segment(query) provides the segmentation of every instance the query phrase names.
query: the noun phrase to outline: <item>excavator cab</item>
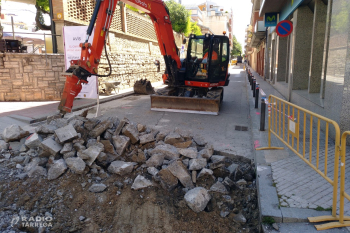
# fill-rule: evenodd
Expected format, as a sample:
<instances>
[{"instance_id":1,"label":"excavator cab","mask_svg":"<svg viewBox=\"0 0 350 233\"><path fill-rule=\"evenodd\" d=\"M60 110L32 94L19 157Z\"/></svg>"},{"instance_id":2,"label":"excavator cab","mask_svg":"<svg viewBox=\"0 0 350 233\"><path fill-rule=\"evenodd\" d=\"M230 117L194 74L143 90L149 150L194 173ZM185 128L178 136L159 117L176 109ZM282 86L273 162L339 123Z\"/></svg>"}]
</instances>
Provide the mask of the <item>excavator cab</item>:
<instances>
[{"instance_id":1,"label":"excavator cab","mask_svg":"<svg viewBox=\"0 0 350 233\"><path fill-rule=\"evenodd\" d=\"M191 35L190 37L187 54L186 80L193 81L190 83L199 82L203 82L212 84L215 83L225 83L227 79L228 68L229 58L229 41L227 36L213 35L208 34L201 36ZM217 85L220 86L225 86L223 85Z\"/></svg>"}]
</instances>

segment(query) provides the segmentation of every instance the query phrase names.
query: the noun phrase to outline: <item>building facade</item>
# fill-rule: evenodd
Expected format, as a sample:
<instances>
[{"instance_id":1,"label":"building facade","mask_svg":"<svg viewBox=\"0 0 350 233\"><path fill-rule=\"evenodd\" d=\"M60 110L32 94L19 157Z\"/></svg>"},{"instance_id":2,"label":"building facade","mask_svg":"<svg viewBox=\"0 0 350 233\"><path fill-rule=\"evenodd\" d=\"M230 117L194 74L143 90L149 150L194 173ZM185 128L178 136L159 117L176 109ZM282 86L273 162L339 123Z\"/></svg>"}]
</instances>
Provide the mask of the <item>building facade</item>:
<instances>
[{"instance_id":1,"label":"building facade","mask_svg":"<svg viewBox=\"0 0 350 233\"><path fill-rule=\"evenodd\" d=\"M257 45L253 36L246 46L246 53L253 69L258 71L265 79L289 101L335 121L340 125L342 131L348 129L350 125L350 118L348 114L350 110L349 92L350 84L350 1L346 0L259 0L253 0L253 11L251 23L253 29L266 13L278 13L278 21L289 20L293 25L293 29L290 35L286 37L278 36L275 26L266 28L264 35ZM260 51L264 51L265 60L262 68L261 60L262 56Z\"/></svg>"}]
</instances>

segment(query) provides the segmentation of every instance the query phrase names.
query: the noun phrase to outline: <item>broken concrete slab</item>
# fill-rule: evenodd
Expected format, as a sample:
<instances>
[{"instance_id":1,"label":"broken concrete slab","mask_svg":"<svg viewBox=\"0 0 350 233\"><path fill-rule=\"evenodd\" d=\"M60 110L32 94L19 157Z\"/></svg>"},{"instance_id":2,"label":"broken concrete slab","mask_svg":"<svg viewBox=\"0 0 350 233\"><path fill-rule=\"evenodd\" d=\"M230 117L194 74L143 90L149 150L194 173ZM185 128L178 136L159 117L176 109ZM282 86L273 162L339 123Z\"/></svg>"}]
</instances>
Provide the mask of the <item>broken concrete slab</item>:
<instances>
[{"instance_id":1,"label":"broken concrete slab","mask_svg":"<svg viewBox=\"0 0 350 233\"><path fill-rule=\"evenodd\" d=\"M72 158L67 158L65 161L70 170L77 174L83 174L84 170L85 170L86 164L81 158L77 157L70 157Z\"/></svg>"},{"instance_id":2,"label":"broken concrete slab","mask_svg":"<svg viewBox=\"0 0 350 233\"><path fill-rule=\"evenodd\" d=\"M57 126L56 125L48 124L45 124L41 125L37 127L36 126L35 132L41 134L54 134L54 132L57 128Z\"/></svg>"},{"instance_id":3,"label":"broken concrete slab","mask_svg":"<svg viewBox=\"0 0 350 233\"><path fill-rule=\"evenodd\" d=\"M66 142L63 146L63 147L60 152L62 154L64 154L73 150L73 143L69 142L67 144Z\"/></svg>"},{"instance_id":4,"label":"broken concrete slab","mask_svg":"<svg viewBox=\"0 0 350 233\"><path fill-rule=\"evenodd\" d=\"M53 155L57 155L60 151L61 149L62 151L62 145L61 145L52 139L52 138L49 138L45 139L45 140L41 142L41 145L44 150L49 152L49 153Z\"/></svg>"},{"instance_id":5,"label":"broken concrete slab","mask_svg":"<svg viewBox=\"0 0 350 233\"><path fill-rule=\"evenodd\" d=\"M90 192L99 193L104 191L107 187L106 185L102 184L92 184L94 185L90 186L89 190Z\"/></svg>"},{"instance_id":6,"label":"broken concrete slab","mask_svg":"<svg viewBox=\"0 0 350 233\"><path fill-rule=\"evenodd\" d=\"M144 152L140 149L139 148L136 152L135 150L131 158L131 159L133 162L142 163L146 161L146 157Z\"/></svg>"},{"instance_id":7,"label":"broken concrete slab","mask_svg":"<svg viewBox=\"0 0 350 233\"><path fill-rule=\"evenodd\" d=\"M159 132L156 136L156 140L159 141L164 141L165 137L169 134L169 131L161 130L163 131L159 131Z\"/></svg>"},{"instance_id":8,"label":"broken concrete slab","mask_svg":"<svg viewBox=\"0 0 350 233\"><path fill-rule=\"evenodd\" d=\"M199 146L205 146L207 142L205 140L202 136L199 136L197 135L193 137L194 142Z\"/></svg>"},{"instance_id":9,"label":"broken concrete slab","mask_svg":"<svg viewBox=\"0 0 350 233\"><path fill-rule=\"evenodd\" d=\"M164 155L160 154L155 154L151 156L146 162L146 166L149 167L160 167L163 163L164 159Z\"/></svg>"},{"instance_id":10,"label":"broken concrete slab","mask_svg":"<svg viewBox=\"0 0 350 233\"><path fill-rule=\"evenodd\" d=\"M210 165L210 169L212 169L212 170L222 166L224 166L225 161L226 157L224 156L216 155L212 155L210 159L212 163Z\"/></svg>"},{"instance_id":11,"label":"broken concrete slab","mask_svg":"<svg viewBox=\"0 0 350 233\"><path fill-rule=\"evenodd\" d=\"M193 142L192 140L188 141L172 144L174 145L172 146L175 146L177 148L187 148L191 146Z\"/></svg>"},{"instance_id":12,"label":"broken concrete slab","mask_svg":"<svg viewBox=\"0 0 350 233\"><path fill-rule=\"evenodd\" d=\"M147 170L147 172L153 176L156 176L159 172L159 170L157 168L153 167L148 167Z\"/></svg>"},{"instance_id":13,"label":"broken concrete slab","mask_svg":"<svg viewBox=\"0 0 350 233\"><path fill-rule=\"evenodd\" d=\"M92 131L100 122L100 120L96 118L90 118L92 119L87 119L89 120L84 123L84 128L85 128L90 131Z\"/></svg>"},{"instance_id":14,"label":"broken concrete slab","mask_svg":"<svg viewBox=\"0 0 350 233\"><path fill-rule=\"evenodd\" d=\"M210 194L208 192L205 188L201 187L197 187L190 190L185 194L184 198L187 204L194 212L198 213L204 210L211 198Z\"/></svg>"},{"instance_id":15,"label":"broken concrete slab","mask_svg":"<svg viewBox=\"0 0 350 233\"><path fill-rule=\"evenodd\" d=\"M55 160L53 164L50 167L48 171L48 180L52 180L56 179L60 176L67 170L67 166L64 160L62 159L58 159L60 160Z\"/></svg>"},{"instance_id":16,"label":"broken concrete slab","mask_svg":"<svg viewBox=\"0 0 350 233\"><path fill-rule=\"evenodd\" d=\"M239 165L235 163L232 163L227 169L229 170L230 174L233 174L235 172Z\"/></svg>"},{"instance_id":17,"label":"broken concrete slab","mask_svg":"<svg viewBox=\"0 0 350 233\"><path fill-rule=\"evenodd\" d=\"M221 182L217 181L214 185L211 186L210 191L217 192L225 194L228 194L228 192L226 188Z\"/></svg>"},{"instance_id":18,"label":"broken concrete slab","mask_svg":"<svg viewBox=\"0 0 350 233\"><path fill-rule=\"evenodd\" d=\"M116 149L116 153L117 151L118 155L122 155L125 151L126 149L130 144L130 138L126 136L120 135L122 136L117 135L119 136L114 136L112 137L114 146Z\"/></svg>"},{"instance_id":19,"label":"broken concrete slab","mask_svg":"<svg viewBox=\"0 0 350 233\"><path fill-rule=\"evenodd\" d=\"M178 178L183 186L190 189L194 188L191 177L183 163L180 161L173 161L168 167L169 171L176 177Z\"/></svg>"},{"instance_id":20,"label":"broken concrete slab","mask_svg":"<svg viewBox=\"0 0 350 233\"><path fill-rule=\"evenodd\" d=\"M198 152L196 148L190 147L192 148L180 149L178 150L180 154L186 157L193 159L197 158L197 156Z\"/></svg>"},{"instance_id":21,"label":"broken concrete slab","mask_svg":"<svg viewBox=\"0 0 350 233\"><path fill-rule=\"evenodd\" d=\"M151 152L152 155L157 154L163 154L165 159L167 159L171 160L176 159L180 157L180 153L178 152L177 148L171 145L167 144L162 144L164 145L159 145L154 148Z\"/></svg>"},{"instance_id":22,"label":"broken concrete slab","mask_svg":"<svg viewBox=\"0 0 350 233\"><path fill-rule=\"evenodd\" d=\"M209 169L203 168L199 174L197 176L197 186L201 186L207 189L211 189L210 188L215 182L215 177L213 175L213 171Z\"/></svg>"},{"instance_id":23,"label":"broken concrete slab","mask_svg":"<svg viewBox=\"0 0 350 233\"><path fill-rule=\"evenodd\" d=\"M144 176L138 175L135 179L133 184L132 185L131 189L136 190L142 189L153 185L152 182L145 178Z\"/></svg>"},{"instance_id":24,"label":"broken concrete slab","mask_svg":"<svg viewBox=\"0 0 350 233\"><path fill-rule=\"evenodd\" d=\"M136 144L139 140L139 133L135 125L131 124L128 124L128 125L124 127L122 131L124 135L130 138L132 144Z\"/></svg>"},{"instance_id":25,"label":"broken concrete slab","mask_svg":"<svg viewBox=\"0 0 350 233\"><path fill-rule=\"evenodd\" d=\"M200 170L207 166L207 160L205 158L201 158L199 159L191 159L189 162L189 170Z\"/></svg>"},{"instance_id":26,"label":"broken concrete slab","mask_svg":"<svg viewBox=\"0 0 350 233\"><path fill-rule=\"evenodd\" d=\"M137 164L133 162L115 161L113 161L108 168L108 170L110 173L117 174L121 176L132 172L134 167Z\"/></svg>"},{"instance_id":27,"label":"broken concrete slab","mask_svg":"<svg viewBox=\"0 0 350 233\"><path fill-rule=\"evenodd\" d=\"M164 142L167 144L174 145L172 144L180 143L185 141L184 138L182 138L180 134L173 132L169 134L165 137Z\"/></svg>"},{"instance_id":28,"label":"broken concrete slab","mask_svg":"<svg viewBox=\"0 0 350 233\"><path fill-rule=\"evenodd\" d=\"M127 122L128 121L124 119L122 120L121 120L116 128L116 129L113 135L115 136L120 135L120 132L121 134L123 128Z\"/></svg>"},{"instance_id":29,"label":"broken concrete slab","mask_svg":"<svg viewBox=\"0 0 350 233\"><path fill-rule=\"evenodd\" d=\"M47 176L47 170L43 167L37 165L35 166L27 173L28 177L43 176Z\"/></svg>"},{"instance_id":30,"label":"broken concrete slab","mask_svg":"<svg viewBox=\"0 0 350 233\"><path fill-rule=\"evenodd\" d=\"M137 124L137 128L140 133L147 131L146 130L146 126L141 124Z\"/></svg>"},{"instance_id":31,"label":"broken concrete slab","mask_svg":"<svg viewBox=\"0 0 350 233\"><path fill-rule=\"evenodd\" d=\"M113 127L113 123L112 122L108 120L105 120L103 121L94 127L94 129L90 131L89 135L93 138L95 138L99 136L105 131L108 129Z\"/></svg>"},{"instance_id":32,"label":"broken concrete slab","mask_svg":"<svg viewBox=\"0 0 350 233\"><path fill-rule=\"evenodd\" d=\"M155 141L155 139L153 133L148 133L150 134L146 134L139 137L140 141L140 143L141 145Z\"/></svg>"},{"instance_id":33,"label":"broken concrete slab","mask_svg":"<svg viewBox=\"0 0 350 233\"><path fill-rule=\"evenodd\" d=\"M59 128L55 130L55 133L61 143L63 143L69 140L72 140L78 137L78 135L76 131L72 125L66 125L65 127Z\"/></svg>"},{"instance_id":34,"label":"broken concrete slab","mask_svg":"<svg viewBox=\"0 0 350 233\"><path fill-rule=\"evenodd\" d=\"M179 178L175 177L167 168L165 169L160 170L158 174L157 175L159 178L160 183L163 188L170 191L174 189L178 184L178 179Z\"/></svg>"},{"instance_id":35,"label":"broken concrete slab","mask_svg":"<svg viewBox=\"0 0 350 233\"><path fill-rule=\"evenodd\" d=\"M86 149L86 150L78 152L78 156L82 159L86 161L84 162L89 166L91 166L96 159L99 155L104 149L104 147L102 143L95 143L95 144Z\"/></svg>"},{"instance_id":36,"label":"broken concrete slab","mask_svg":"<svg viewBox=\"0 0 350 233\"><path fill-rule=\"evenodd\" d=\"M16 125L11 125L7 127L6 127L3 132L2 137L5 142L9 142L18 140L29 135L29 133L28 131L24 131L20 126Z\"/></svg>"},{"instance_id":37,"label":"broken concrete slab","mask_svg":"<svg viewBox=\"0 0 350 233\"><path fill-rule=\"evenodd\" d=\"M203 150L199 151L198 155L201 157L206 159L209 160L213 154L213 150L212 149L204 148L206 149L201 149Z\"/></svg>"}]
</instances>

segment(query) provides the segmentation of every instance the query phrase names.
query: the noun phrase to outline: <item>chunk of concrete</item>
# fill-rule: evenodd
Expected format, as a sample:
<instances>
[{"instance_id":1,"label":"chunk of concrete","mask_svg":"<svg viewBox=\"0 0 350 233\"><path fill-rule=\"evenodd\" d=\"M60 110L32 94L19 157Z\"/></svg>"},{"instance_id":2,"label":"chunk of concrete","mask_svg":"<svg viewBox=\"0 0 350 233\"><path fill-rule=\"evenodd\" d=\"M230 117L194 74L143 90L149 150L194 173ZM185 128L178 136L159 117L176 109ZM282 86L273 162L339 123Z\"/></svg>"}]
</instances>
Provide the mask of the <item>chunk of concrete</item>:
<instances>
[{"instance_id":1,"label":"chunk of concrete","mask_svg":"<svg viewBox=\"0 0 350 233\"><path fill-rule=\"evenodd\" d=\"M212 157L210 158L212 162L210 165L210 169L212 169L212 170L217 168L220 167L224 166L225 161L226 157L224 156L216 155L212 155L214 156L210 156Z\"/></svg>"},{"instance_id":2,"label":"chunk of concrete","mask_svg":"<svg viewBox=\"0 0 350 233\"><path fill-rule=\"evenodd\" d=\"M123 128L127 122L127 121L128 120L124 119L122 120L121 120L117 126L117 127L113 135L115 136L120 135L120 132L121 134Z\"/></svg>"},{"instance_id":3,"label":"chunk of concrete","mask_svg":"<svg viewBox=\"0 0 350 233\"><path fill-rule=\"evenodd\" d=\"M185 141L181 136L180 134L172 132L173 133L168 134L165 138L164 141L166 144L170 144L172 145L178 143L184 142Z\"/></svg>"},{"instance_id":4,"label":"chunk of concrete","mask_svg":"<svg viewBox=\"0 0 350 233\"><path fill-rule=\"evenodd\" d=\"M178 152L177 148L171 145L167 144L162 144L164 145L159 145L154 148L151 152L152 155L157 154L163 154L165 159L171 160L176 159L180 157L180 153Z\"/></svg>"},{"instance_id":5,"label":"chunk of concrete","mask_svg":"<svg viewBox=\"0 0 350 233\"><path fill-rule=\"evenodd\" d=\"M246 223L247 220L246 219L242 213L237 213L239 214L234 215L233 219L235 222L242 223Z\"/></svg>"},{"instance_id":6,"label":"chunk of concrete","mask_svg":"<svg viewBox=\"0 0 350 233\"><path fill-rule=\"evenodd\" d=\"M149 134L142 135L139 137L140 141L140 143L141 145L155 141L155 138L153 133L149 133Z\"/></svg>"},{"instance_id":7,"label":"chunk of concrete","mask_svg":"<svg viewBox=\"0 0 350 233\"><path fill-rule=\"evenodd\" d=\"M138 175L135 179L131 187L131 189L136 190L142 189L153 185L152 182L145 178L144 176Z\"/></svg>"},{"instance_id":8,"label":"chunk of concrete","mask_svg":"<svg viewBox=\"0 0 350 233\"><path fill-rule=\"evenodd\" d=\"M56 132L54 132L57 128L57 126L56 125L48 124L43 124L36 127L35 132L39 134L53 134Z\"/></svg>"},{"instance_id":9,"label":"chunk of concrete","mask_svg":"<svg viewBox=\"0 0 350 233\"><path fill-rule=\"evenodd\" d=\"M62 151L62 145L61 145L52 139L52 138L49 138L45 139L45 140L41 142L41 145L44 150L49 152L49 153L53 155L57 155L60 151L61 149Z\"/></svg>"},{"instance_id":10,"label":"chunk of concrete","mask_svg":"<svg viewBox=\"0 0 350 233\"><path fill-rule=\"evenodd\" d=\"M180 180L181 184L186 188L192 189L194 186L191 177L183 163L180 161L173 161L168 167L169 171L176 177Z\"/></svg>"},{"instance_id":11,"label":"chunk of concrete","mask_svg":"<svg viewBox=\"0 0 350 233\"><path fill-rule=\"evenodd\" d=\"M199 174L198 174L197 178L197 182L196 184L205 188L208 189L215 183L215 177L213 175L213 171L209 169L203 168Z\"/></svg>"},{"instance_id":12,"label":"chunk of concrete","mask_svg":"<svg viewBox=\"0 0 350 233\"><path fill-rule=\"evenodd\" d=\"M213 150L212 149L204 148L206 149L201 149L203 150L199 151L198 155L201 157L206 159L209 160L213 154Z\"/></svg>"},{"instance_id":13,"label":"chunk of concrete","mask_svg":"<svg viewBox=\"0 0 350 233\"><path fill-rule=\"evenodd\" d=\"M88 166L91 166L96 159L99 155L104 149L104 147L102 143L95 143L95 144L91 146L85 150L80 152L78 152L78 156L85 161Z\"/></svg>"},{"instance_id":14,"label":"chunk of concrete","mask_svg":"<svg viewBox=\"0 0 350 233\"><path fill-rule=\"evenodd\" d=\"M113 122L112 122L109 120L105 120L103 121L94 127L94 129L90 131L89 135L93 138L97 138L99 136L105 131L108 129L113 127Z\"/></svg>"},{"instance_id":15,"label":"chunk of concrete","mask_svg":"<svg viewBox=\"0 0 350 233\"><path fill-rule=\"evenodd\" d=\"M55 133L61 143L63 143L69 140L72 140L78 137L78 135L76 131L72 125L67 125L63 127L55 130Z\"/></svg>"},{"instance_id":16,"label":"chunk of concrete","mask_svg":"<svg viewBox=\"0 0 350 233\"><path fill-rule=\"evenodd\" d=\"M83 174L84 170L85 170L86 164L81 158L77 157L70 157L72 158L67 158L65 161L70 170L77 174Z\"/></svg>"},{"instance_id":17,"label":"chunk of concrete","mask_svg":"<svg viewBox=\"0 0 350 233\"><path fill-rule=\"evenodd\" d=\"M229 170L230 174L233 174L235 172L239 165L234 163L232 163L227 169Z\"/></svg>"},{"instance_id":18,"label":"chunk of concrete","mask_svg":"<svg viewBox=\"0 0 350 233\"><path fill-rule=\"evenodd\" d=\"M40 146L42 141L43 141L40 135L36 133L35 133L31 135L26 139L25 144L28 148L36 148Z\"/></svg>"},{"instance_id":19,"label":"chunk of concrete","mask_svg":"<svg viewBox=\"0 0 350 233\"><path fill-rule=\"evenodd\" d=\"M54 162L50 167L48 171L48 180L52 180L56 179L60 176L67 170L67 166L64 160L62 159L61 159L54 161Z\"/></svg>"},{"instance_id":20,"label":"chunk of concrete","mask_svg":"<svg viewBox=\"0 0 350 233\"><path fill-rule=\"evenodd\" d=\"M99 193L104 191L107 187L106 185L102 184L92 184L94 185L90 186L89 190L90 192Z\"/></svg>"},{"instance_id":21,"label":"chunk of concrete","mask_svg":"<svg viewBox=\"0 0 350 233\"><path fill-rule=\"evenodd\" d=\"M164 160L164 156L161 154L155 154L151 156L146 162L146 166L149 167L158 167L162 165Z\"/></svg>"},{"instance_id":22,"label":"chunk of concrete","mask_svg":"<svg viewBox=\"0 0 350 233\"><path fill-rule=\"evenodd\" d=\"M69 142L67 144L66 142L60 152L62 154L64 154L72 151L73 149L73 143Z\"/></svg>"},{"instance_id":23,"label":"chunk of concrete","mask_svg":"<svg viewBox=\"0 0 350 233\"><path fill-rule=\"evenodd\" d=\"M120 135L122 136L117 135L112 137L114 146L116 149L116 153L117 151L118 155L122 155L124 153L126 149L130 144L130 138L126 136Z\"/></svg>"},{"instance_id":24,"label":"chunk of concrete","mask_svg":"<svg viewBox=\"0 0 350 233\"><path fill-rule=\"evenodd\" d=\"M186 157L194 159L197 158L197 153L198 153L196 148L190 147L192 148L180 149L178 150L180 154Z\"/></svg>"},{"instance_id":25,"label":"chunk of concrete","mask_svg":"<svg viewBox=\"0 0 350 233\"><path fill-rule=\"evenodd\" d=\"M156 140L159 141L163 141L165 138L169 133L168 131L162 130L164 131L160 131L156 136Z\"/></svg>"},{"instance_id":26,"label":"chunk of concrete","mask_svg":"<svg viewBox=\"0 0 350 233\"><path fill-rule=\"evenodd\" d=\"M193 137L193 139L198 146L205 146L207 142L205 140L202 136L199 136L197 135Z\"/></svg>"},{"instance_id":27,"label":"chunk of concrete","mask_svg":"<svg viewBox=\"0 0 350 233\"><path fill-rule=\"evenodd\" d=\"M156 176L159 172L159 170L157 168L153 167L148 167L147 170L147 172L153 176Z\"/></svg>"},{"instance_id":28,"label":"chunk of concrete","mask_svg":"<svg viewBox=\"0 0 350 233\"><path fill-rule=\"evenodd\" d=\"M124 135L130 138L132 144L136 144L139 140L139 133L135 125L131 124L128 124L128 125L124 127L122 131Z\"/></svg>"},{"instance_id":29,"label":"chunk of concrete","mask_svg":"<svg viewBox=\"0 0 350 233\"><path fill-rule=\"evenodd\" d=\"M199 159L191 159L189 162L189 170L200 170L204 168L207 164L207 160L205 158L201 158Z\"/></svg>"},{"instance_id":30,"label":"chunk of concrete","mask_svg":"<svg viewBox=\"0 0 350 233\"><path fill-rule=\"evenodd\" d=\"M198 213L204 210L211 198L210 194L208 192L205 188L200 187L196 187L196 188L190 190L185 194L184 198L187 204L194 212Z\"/></svg>"},{"instance_id":31,"label":"chunk of concrete","mask_svg":"<svg viewBox=\"0 0 350 233\"><path fill-rule=\"evenodd\" d=\"M137 124L137 128L140 133L147 131L146 130L146 126L141 124Z\"/></svg>"},{"instance_id":32,"label":"chunk of concrete","mask_svg":"<svg viewBox=\"0 0 350 233\"><path fill-rule=\"evenodd\" d=\"M134 167L137 164L133 162L115 161L113 162L112 162L108 168L108 170L110 173L117 174L121 176L132 172Z\"/></svg>"},{"instance_id":33,"label":"chunk of concrete","mask_svg":"<svg viewBox=\"0 0 350 233\"><path fill-rule=\"evenodd\" d=\"M2 137L5 142L9 142L18 140L29 135L29 133L28 131L24 131L20 126L16 125L11 125L7 127L6 127L3 132Z\"/></svg>"},{"instance_id":34,"label":"chunk of concrete","mask_svg":"<svg viewBox=\"0 0 350 233\"><path fill-rule=\"evenodd\" d=\"M221 182L217 181L214 185L211 186L210 191L217 192L225 194L228 194L228 192L226 188Z\"/></svg>"},{"instance_id":35,"label":"chunk of concrete","mask_svg":"<svg viewBox=\"0 0 350 233\"><path fill-rule=\"evenodd\" d=\"M9 148L9 144L4 141L5 140L0 140L0 150L5 149L3 150L8 150Z\"/></svg>"},{"instance_id":36,"label":"chunk of concrete","mask_svg":"<svg viewBox=\"0 0 350 233\"><path fill-rule=\"evenodd\" d=\"M174 189L178 184L178 179L179 178L175 177L167 168L165 169L160 170L158 174L157 175L159 178L160 183L163 188L170 191Z\"/></svg>"},{"instance_id":37,"label":"chunk of concrete","mask_svg":"<svg viewBox=\"0 0 350 233\"><path fill-rule=\"evenodd\" d=\"M175 146L177 148L187 148L191 146L193 142L192 141L192 140L189 141L181 142L173 144L173 146Z\"/></svg>"},{"instance_id":38,"label":"chunk of concrete","mask_svg":"<svg viewBox=\"0 0 350 233\"><path fill-rule=\"evenodd\" d=\"M43 176L47 176L47 170L44 168L40 166L37 165L35 166L27 173L28 177Z\"/></svg>"}]
</instances>

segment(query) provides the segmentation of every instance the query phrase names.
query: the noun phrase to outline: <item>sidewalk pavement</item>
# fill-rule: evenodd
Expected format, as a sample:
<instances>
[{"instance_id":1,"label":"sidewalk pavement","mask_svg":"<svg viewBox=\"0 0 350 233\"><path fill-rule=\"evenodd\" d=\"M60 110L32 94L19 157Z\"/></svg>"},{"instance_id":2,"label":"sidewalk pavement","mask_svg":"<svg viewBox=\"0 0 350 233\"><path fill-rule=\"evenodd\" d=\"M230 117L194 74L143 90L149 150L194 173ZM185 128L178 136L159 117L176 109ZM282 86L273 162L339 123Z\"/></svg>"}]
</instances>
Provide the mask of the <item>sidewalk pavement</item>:
<instances>
[{"instance_id":1,"label":"sidewalk pavement","mask_svg":"<svg viewBox=\"0 0 350 233\"><path fill-rule=\"evenodd\" d=\"M47 116L51 116L59 113L58 109L59 101L39 101L35 102L0 102L0 133L9 125L16 124L22 127L26 130L32 128L28 125L30 124L38 122L45 120ZM99 99L100 104L117 99L119 99L134 94L133 88L127 88L129 89L120 90L117 94L114 94L107 96L100 95ZM73 106L73 112L94 106L98 103L96 99L75 99ZM162 82L151 83L153 87L158 88L163 86Z\"/></svg>"},{"instance_id":2,"label":"sidewalk pavement","mask_svg":"<svg viewBox=\"0 0 350 233\"><path fill-rule=\"evenodd\" d=\"M259 201L262 221L269 221L272 217L279 227L279 232L317 232L314 226L322 223L309 223L307 217L331 215L331 211L319 211L315 210L318 206L327 209L332 206L332 186L315 171L295 154L273 135L271 135L271 146L284 147L284 150L265 150L255 151L255 160L257 168L257 177ZM265 131L260 131L260 99L259 102L259 108L255 110L255 99L252 93L248 78L246 77L247 88L249 95L249 102L251 114L253 141L255 148L268 146L268 136L267 113L266 116ZM250 67L248 67L251 71L259 84L259 87L265 92L266 96L273 95L285 99L276 89L261 77ZM327 232L350 232L350 228L336 228L322 231L322 233ZM278 232L270 226L263 227L264 232ZM345 204L345 214L350 215L350 203ZM334 144L329 144L329 155L334 154ZM329 163L329 174L332 174L332 167L334 163ZM349 194L350 183L345 186ZM350 170L349 161L347 166ZM245 70L244 75L246 76Z\"/></svg>"}]
</instances>

